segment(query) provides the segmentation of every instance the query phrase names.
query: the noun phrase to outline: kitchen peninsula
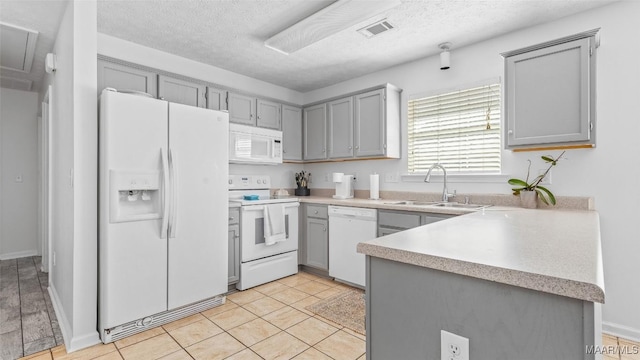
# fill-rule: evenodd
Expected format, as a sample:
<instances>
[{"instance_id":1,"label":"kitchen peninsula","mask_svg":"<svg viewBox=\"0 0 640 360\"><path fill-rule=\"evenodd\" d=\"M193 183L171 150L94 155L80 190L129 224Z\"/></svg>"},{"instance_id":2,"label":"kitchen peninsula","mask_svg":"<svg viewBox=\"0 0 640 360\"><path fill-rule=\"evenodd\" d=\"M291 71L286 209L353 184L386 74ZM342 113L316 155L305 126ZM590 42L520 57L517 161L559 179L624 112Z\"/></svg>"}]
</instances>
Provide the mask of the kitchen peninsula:
<instances>
[{"instance_id":1,"label":"kitchen peninsula","mask_svg":"<svg viewBox=\"0 0 640 360\"><path fill-rule=\"evenodd\" d=\"M598 212L593 211L533 210L505 207L493 207L484 210L360 243L357 251L367 256L367 359L440 359L442 329L469 339L469 357L476 359L592 359L596 355L586 353L586 346L601 344L601 320L600 307L605 298Z\"/></svg>"}]
</instances>

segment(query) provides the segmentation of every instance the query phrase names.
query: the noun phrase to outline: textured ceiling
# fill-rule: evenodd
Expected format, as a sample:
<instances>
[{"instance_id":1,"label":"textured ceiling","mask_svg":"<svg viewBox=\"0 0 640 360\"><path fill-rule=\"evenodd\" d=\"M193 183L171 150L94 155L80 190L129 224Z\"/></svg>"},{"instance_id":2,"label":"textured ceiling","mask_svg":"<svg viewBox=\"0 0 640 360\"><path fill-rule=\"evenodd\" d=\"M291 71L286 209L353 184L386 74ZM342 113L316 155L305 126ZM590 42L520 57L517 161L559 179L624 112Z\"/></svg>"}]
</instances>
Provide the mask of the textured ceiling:
<instances>
[{"instance_id":1,"label":"textured ceiling","mask_svg":"<svg viewBox=\"0 0 640 360\"><path fill-rule=\"evenodd\" d=\"M27 73L5 69L0 69L0 75L3 79L3 86L18 88L17 86L11 86L11 81L4 83L4 79L8 78L32 81L31 91L39 91L45 73L44 64L46 54L52 51L56 36L64 11L67 2L52 0L47 1L25 0L0 0L0 21L10 24L38 31L39 32L31 72Z\"/></svg>"},{"instance_id":2,"label":"textured ceiling","mask_svg":"<svg viewBox=\"0 0 640 360\"><path fill-rule=\"evenodd\" d=\"M165 1L142 1L98 0L98 31L107 34L302 92L312 90L437 53L439 43L446 41L453 42L453 49L532 25L552 20L612 2L611 0L521 0L463 1L441 0L403 0L401 5L289 55L284 55L267 48L263 44L269 37L331 3L332 1L296 0L199 1L195 0ZM395 26L397 30L369 39L355 31L360 28L385 17Z\"/></svg>"},{"instance_id":3,"label":"textured ceiling","mask_svg":"<svg viewBox=\"0 0 640 360\"><path fill-rule=\"evenodd\" d=\"M436 45L446 41L453 42L453 49L516 30L552 20L606 4L617 0L469 0L463 1L441 0L403 0L401 5L289 55L284 55L264 47L263 42L276 33L330 4L331 0L98 0L98 31L103 33L303 92L320 88L392 66L435 54L439 51ZM1 70L0 75L32 80L34 84L31 90L38 91L44 74L44 55L51 51L66 1L48 0L0 0L0 21L40 31L32 72L27 74L6 70ZM368 39L355 31L360 28L385 17L397 28L380 36Z\"/></svg>"}]
</instances>

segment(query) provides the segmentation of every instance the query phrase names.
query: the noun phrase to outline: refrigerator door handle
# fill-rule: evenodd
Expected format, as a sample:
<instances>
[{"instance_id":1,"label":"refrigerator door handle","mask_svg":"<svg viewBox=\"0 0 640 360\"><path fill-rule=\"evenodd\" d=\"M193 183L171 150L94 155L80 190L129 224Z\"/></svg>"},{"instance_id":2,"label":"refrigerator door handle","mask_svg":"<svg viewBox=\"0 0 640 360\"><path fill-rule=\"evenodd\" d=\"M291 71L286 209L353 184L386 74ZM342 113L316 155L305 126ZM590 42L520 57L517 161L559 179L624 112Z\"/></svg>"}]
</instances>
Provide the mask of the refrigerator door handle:
<instances>
[{"instance_id":1,"label":"refrigerator door handle","mask_svg":"<svg viewBox=\"0 0 640 360\"><path fill-rule=\"evenodd\" d=\"M169 227L169 238L175 238L177 223L177 207L178 203L177 198L177 182L176 159L172 149L169 149L169 161L171 184L171 207Z\"/></svg>"},{"instance_id":2,"label":"refrigerator door handle","mask_svg":"<svg viewBox=\"0 0 640 360\"><path fill-rule=\"evenodd\" d=\"M161 239L166 239L168 233L169 209L170 205L169 192L170 183L169 182L169 174L167 157L163 148L160 149L162 167L163 183L163 192L162 196L163 202L163 211L160 235Z\"/></svg>"}]
</instances>

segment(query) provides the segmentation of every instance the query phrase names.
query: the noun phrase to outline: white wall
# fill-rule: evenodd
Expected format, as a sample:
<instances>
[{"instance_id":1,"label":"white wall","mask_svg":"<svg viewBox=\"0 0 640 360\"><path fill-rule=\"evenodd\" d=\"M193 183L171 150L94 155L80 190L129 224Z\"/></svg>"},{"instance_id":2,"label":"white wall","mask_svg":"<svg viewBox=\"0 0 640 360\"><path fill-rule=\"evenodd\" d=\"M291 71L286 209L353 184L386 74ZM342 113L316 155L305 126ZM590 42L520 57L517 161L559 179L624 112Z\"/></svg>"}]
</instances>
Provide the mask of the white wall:
<instances>
[{"instance_id":1,"label":"white wall","mask_svg":"<svg viewBox=\"0 0 640 360\"><path fill-rule=\"evenodd\" d=\"M52 92L50 100L52 104L51 145L52 170L51 177L52 196L51 249L54 258L50 274L50 293L65 340L66 350L71 351L99 342L96 326L97 310L97 116L97 67L96 52L97 14L95 1L70 1L60 24L53 51L57 57L57 69L55 73L46 76L42 90L52 84Z\"/></svg>"},{"instance_id":2,"label":"white wall","mask_svg":"<svg viewBox=\"0 0 640 360\"><path fill-rule=\"evenodd\" d=\"M309 103L344 93L388 82L403 88L401 109L403 154L400 160L368 161L305 165L305 169L315 174L313 186L330 188L333 184L323 181L322 174L334 171L349 173L358 172L362 180L356 188L368 189L368 177L364 176L372 172L402 174L407 172L406 129L407 110L406 103L410 95L461 87L481 80L503 76L503 61L499 53L600 27L602 43L597 52L597 149L567 151L566 158L554 169L550 189L558 195L595 197L597 210L600 214L606 297L603 313L604 330L633 339L640 339L640 287L636 286L640 265L636 258L640 251L640 224L637 206L640 201L640 189L632 184L640 175L637 157L640 152L640 142L636 139L640 133L640 123L637 119L637 107L640 91L637 82L640 77L640 43L636 40L640 31L640 2L623 1L556 21L515 32L463 48L454 48L451 52L451 70L439 71L439 58L435 56L392 68L304 94L304 103ZM504 175L485 182L455 180L448 189L461 192L480 193L491 192L508 194L510 188ZM502 151L503 173L522 176L526 173L526 159L539 160L539 156L548 153L556 155L559 151L518 153ZM382 175L381 190L398 190L440 192L443 187L440 183L427 184L420 182L385 183Z\"/></svg>"},{"instance_id":3,"label":"white wall","mask_svg":"<svg viewBox=\"0 0 640 360\"><path fill-rule=\"evenodd\" d=\"M9 259L39 254L39 247L37 227L38 211L38 166L37 141L38 137L37 128L38 94L34 92L20 91L2 88L0 92L0 243L0 259ZM22 176L22 182L15 181L17 176Z\"/></svg>"}]
</instances>

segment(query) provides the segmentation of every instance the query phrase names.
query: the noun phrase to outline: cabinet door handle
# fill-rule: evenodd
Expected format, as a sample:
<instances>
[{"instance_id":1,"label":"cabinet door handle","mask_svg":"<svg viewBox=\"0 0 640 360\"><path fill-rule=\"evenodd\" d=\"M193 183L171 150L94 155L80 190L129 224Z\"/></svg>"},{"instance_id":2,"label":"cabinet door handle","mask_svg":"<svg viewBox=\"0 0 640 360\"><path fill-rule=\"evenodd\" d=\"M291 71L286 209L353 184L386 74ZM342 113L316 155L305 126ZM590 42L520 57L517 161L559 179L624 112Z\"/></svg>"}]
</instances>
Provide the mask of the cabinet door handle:
<instances>
[{"instance_id":1,"label":"cabinet door handle","mask_svg":"<svg viewBox=\"0 0 640 360\"><path fill-rule=\"evenodd\" d=\"M233 221L234 219L234 217L229 217L229 221Z\"/></svg>"},{"instance_id":2,"label":"cabinet door handle","mask_svg":"<svg viewBox=\"0 0 640 360\"><path fill-rule=\"evenodd\" d=\"M509 135L513 134L513 130L508 130L508 134L511 134Z\"/></svg>"},{"instance_id":3,"label":"cabinet door handle","mask_svg":"<svg viewBox=\"0 0 640 360\"><path fill-rule=\"evenodd\" d=\"M349 150L353 149L352 148L352 146L349 146Z\"/></svg>"},{"instance_id":4,"label":"cabinet door handle","mask_svg":"<svg viewBox=\"0 0 640 360\"><path fill-rule=\"evenodd\" d=\"M258 114L257 119L260 120L260 116Z\"/></svg>"},{"instance_id":5,"label":"cabinet door handle","mask_svg":"<svg viewBox=\"0 0 640 360\"><path fill-rule=\"evenodd\" d=\"M359 146L357 145L356 144L355 149L359 149Z\"/></svg>"},{"instance_id":6,"label":"cabinet door handle","mask_svg":"<svg viewBox=\"0 0 640 360\"><path fill-rule=\"evenodd\" d=\"M326 227L323 227L323 232L326 232Z\"/></svg>"},{"instance_id":7,"label":"cabinet door handle","mask_svg":"<svg viewBox=\"0 0 640 360\"><path fill-rule=\"evenodd\" d=\"M318 211L316 210L315 209L314 214L318 214Z\"/></svg>"}]
</instances>

